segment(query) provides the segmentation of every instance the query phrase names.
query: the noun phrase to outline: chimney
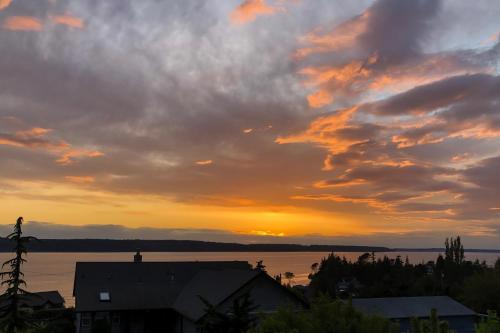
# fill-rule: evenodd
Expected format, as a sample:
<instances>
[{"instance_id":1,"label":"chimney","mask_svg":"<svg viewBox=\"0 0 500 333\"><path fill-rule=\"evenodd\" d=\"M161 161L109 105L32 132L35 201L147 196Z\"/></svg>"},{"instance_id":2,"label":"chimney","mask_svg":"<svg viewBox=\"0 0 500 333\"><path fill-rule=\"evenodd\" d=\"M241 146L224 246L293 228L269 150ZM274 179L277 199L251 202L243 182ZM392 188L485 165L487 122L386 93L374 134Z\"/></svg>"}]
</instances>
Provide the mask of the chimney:
<instances>
[{"instance_id":1,"label":"chimney","mask_svg":"<svg viewBox=\"0 0 500 333\"><path fill-rule=\"evenodd\" d=\"M142 256L140 252L140 250L137 250L136 254L134 256L134 262L137 263L143 262L142 261Z\"/></svg>"}]
</instances>

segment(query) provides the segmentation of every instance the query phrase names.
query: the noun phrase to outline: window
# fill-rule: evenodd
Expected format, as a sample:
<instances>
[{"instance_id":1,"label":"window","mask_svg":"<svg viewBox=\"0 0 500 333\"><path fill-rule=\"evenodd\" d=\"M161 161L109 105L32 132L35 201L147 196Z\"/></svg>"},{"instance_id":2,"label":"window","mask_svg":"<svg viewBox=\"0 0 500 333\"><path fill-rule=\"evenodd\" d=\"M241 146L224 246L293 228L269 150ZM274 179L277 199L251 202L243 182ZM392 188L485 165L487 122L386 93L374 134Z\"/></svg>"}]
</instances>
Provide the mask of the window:
<instances>
[{"instance_id":1,"label":"window","mask_svg":"<svg viewBox=\"0 0 500 333\"><path fill-rule=\"evenodd\" d=\"M99 300L102 302L109 302L110 300L110 293L106 291L103 291L99 293Z\"/></svg>"},{"instance_id":2,"label":"window","mask_svg":"<svg viewBox=\"0 0 500 333\"><path fill-rule=\"evenodd\" d=\"M120 314L118 313L114 313L112 317L112 322L113 326L119 326L120 324Z\"/></svg>"},{"instance_id":3,"label":"window","mask_svg":"<svg viewBox=\"0 0 500 333\"><path fill-rule=\"evenodd\" d=\"M82 313L81 315L80 326L83 327L90 327L91 325L91 317L90 313Z\"/></svg>"}]
</instances>

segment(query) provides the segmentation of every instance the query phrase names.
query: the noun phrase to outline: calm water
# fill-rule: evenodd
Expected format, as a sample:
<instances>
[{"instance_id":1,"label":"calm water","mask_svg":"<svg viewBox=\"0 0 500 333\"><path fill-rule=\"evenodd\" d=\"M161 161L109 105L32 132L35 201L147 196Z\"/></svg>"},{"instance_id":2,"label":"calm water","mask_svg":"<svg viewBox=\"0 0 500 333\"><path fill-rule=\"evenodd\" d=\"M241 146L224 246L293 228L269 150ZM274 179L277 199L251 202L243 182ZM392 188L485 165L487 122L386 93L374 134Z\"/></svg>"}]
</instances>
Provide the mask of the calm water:
<instances>
[{"instance_id":1,"label":"calm water","mask_svg":"<svg viewBox=\"0 0 500 333\"><path fill-rule=\"evenodd\" d=\"M74 305L72 293L75 262L80 261L131 261L134 253L32 253L28 255L28 263L24 266L25 277L30 291L58 290L66 300L67 305ZM325 252L231 252L226 253L216 252L201 253L197 252L167 252L155 253L143 253L143 261L204 261L243 260L254 264L259 260L263 260L270 275L274 275L288 271L295 273L294 282L298 284L306 284L311 264L319 261L329 253ZM377 253L378 258L386 255L393 258L400 254L404 259L407 255L412 263L418 263L436 259L439 253L435 252L408 252L400 253L396 252L384 253ZM478 259L481 261L485 260L489 264L493 264L500 254L496 253L466 253L467 259L472 260ZM346 253L338 252L339 256L344 256L349 260L355 261L363 253L355 252ZM4 261L12 255L7 253L0 253L0 261Z\"/></svg>"}]
</instances>

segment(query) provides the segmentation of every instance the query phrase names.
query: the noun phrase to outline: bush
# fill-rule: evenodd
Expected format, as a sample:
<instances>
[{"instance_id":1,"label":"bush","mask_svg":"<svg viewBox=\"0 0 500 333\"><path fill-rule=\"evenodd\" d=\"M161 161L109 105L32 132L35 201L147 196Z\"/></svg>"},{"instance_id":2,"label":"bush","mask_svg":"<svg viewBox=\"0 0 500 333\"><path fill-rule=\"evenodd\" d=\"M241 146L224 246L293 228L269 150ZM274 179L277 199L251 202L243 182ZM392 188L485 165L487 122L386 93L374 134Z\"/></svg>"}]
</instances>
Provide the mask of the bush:
<instances>
[{"instance_id":1,"label":"bush","mask_svg":"<svg viewBox=\"0 0 500 333\"><path fill-rule=\"evenodd\" d=\"M483 273L478 273L467 279L464 284L462 297L465 304L480 313L485 313L490 310L500 313L500 272L485 272Z\"/></svg>"},{"instance_id":2,"label":"bush","mask_svg":"<svg viewBox=\"0 0 500 333\"><path fill-rule=\"evenodd\" d=\"M500 321L496 313L497 312L489 311L488 314L487 318L479 323L476 327L476 333L500 333Z\"/></svg>"},{"instance_id":3,"label":"bush","mask_svg":"<svg viewBox=\"0 0 500 333\"><path fill-rule=\"evenodd\" d=\"M349 304L336 300L334 301L324 296L316 299L313 303L310 310L304 311L298 311L293 308L282 308L276 313L263 317L258 327L250 332L255 333L356 333L395 333L399 332L399 325L395 324L388 320L377 316L370 316L364 315L357 311Z\"/></svg>"}]
</instances>

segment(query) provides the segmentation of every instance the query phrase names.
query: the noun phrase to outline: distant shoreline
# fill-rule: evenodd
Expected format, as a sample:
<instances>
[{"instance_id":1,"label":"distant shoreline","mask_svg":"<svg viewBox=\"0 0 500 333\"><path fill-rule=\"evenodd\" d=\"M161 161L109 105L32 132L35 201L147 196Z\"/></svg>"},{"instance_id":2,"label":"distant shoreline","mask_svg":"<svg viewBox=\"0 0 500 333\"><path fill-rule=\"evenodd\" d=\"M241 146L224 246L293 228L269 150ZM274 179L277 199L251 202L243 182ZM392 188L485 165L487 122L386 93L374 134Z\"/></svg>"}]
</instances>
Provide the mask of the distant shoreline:
<instances>
[{"instance_id":1,"label":"distant shoreline","mask_svg":"<svg viewBox=\"0 0 500 333\"><path fill-rule=\"evenodd\" d=\"M53 253L89 253L96 252L103 253L107 252L112 253L119 253L134 252L138 250L142 252L255 252L444 252L444 248L394 248L375 246L333 245L311 245L289 244L250 244L228 243L210 242L183 240L124 240L102 239L44 239L39 242L33 242L28 245L28 252ZM0 238L0 253L12 252L12 246L8 240L4 238ZM474 253L500 253L499 249L466 249L465 252Z\"/></svg>"}]
</instances>

